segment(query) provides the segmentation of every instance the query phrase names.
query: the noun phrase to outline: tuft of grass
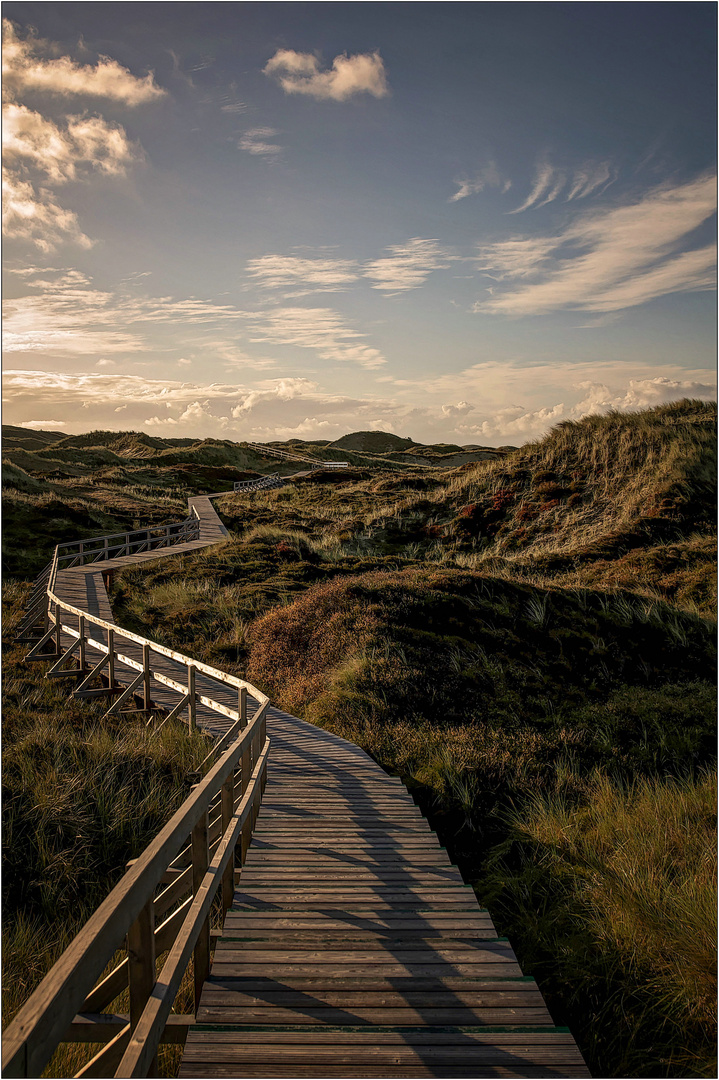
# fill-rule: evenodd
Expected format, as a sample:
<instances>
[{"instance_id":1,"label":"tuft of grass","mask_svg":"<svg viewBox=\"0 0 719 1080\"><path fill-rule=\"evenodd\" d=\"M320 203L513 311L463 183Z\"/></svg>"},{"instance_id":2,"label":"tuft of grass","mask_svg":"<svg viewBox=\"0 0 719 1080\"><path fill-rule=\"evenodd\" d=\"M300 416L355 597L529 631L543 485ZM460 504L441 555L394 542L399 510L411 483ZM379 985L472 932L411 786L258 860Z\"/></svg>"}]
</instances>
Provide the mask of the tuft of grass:
<instances>
[{"instance_id":1,"label":"tuft of grass","mask_svg":"<svg viewBox=\"0 0 719 1080\"><path fill-rule=\"evenodd\" d=\"M522 953L529 971L538 974L580 1043L596 1076L715 1076L717 978L716 973L716 805L716 772L683 778L645 778L625 786L598 774L585 785L579 805L560 795L535 795L509 816L510 838L479 886L480 892Z\"/></svg>"}]
</instances>

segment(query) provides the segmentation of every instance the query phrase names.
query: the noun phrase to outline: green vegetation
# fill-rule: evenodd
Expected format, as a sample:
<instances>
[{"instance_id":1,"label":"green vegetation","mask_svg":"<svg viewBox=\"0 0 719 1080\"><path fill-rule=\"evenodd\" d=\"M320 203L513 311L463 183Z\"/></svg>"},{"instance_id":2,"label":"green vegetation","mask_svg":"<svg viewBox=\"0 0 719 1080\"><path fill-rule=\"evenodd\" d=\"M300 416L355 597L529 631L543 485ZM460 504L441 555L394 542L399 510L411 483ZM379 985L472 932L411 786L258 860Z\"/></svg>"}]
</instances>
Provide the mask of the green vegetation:
<instances>
[{"instance_id":1,"label":"green vegetation","mask_svg":"<svg viewBox=\"0 0 719 1080\"><path fill-rule=\"evenodd\" d=\"M551 1003L564 1009L573 1028L583 1029L596 1075L657 1076L658 1066L673 1076L716 1076L716 933L717 929L716 776L701 773L691 779L645 779L625 787L601 775L587 783L580 806L561 796L535 796L510 816L510 838L483 880L483 897L513 926L514 944L532 964Z\"/></svg>"},{"instance_id":2,"label":"green vegetation","mask_svg":"<svg viewBox=\"0 0 719 1080\"><path fill-rule=\"evenodd\" d=\"M101 719L105 706L75 702L61 683L42 679L41 666L23 663L24 648L11 642L27 593L27 586L5 585L3 600L3 863L2 886L3 924L3 1025L10 1020L126 869L127 860L138 856L188 794L207 751L207 739L176 722L156 730L147 727L144 716ZM45 1075L72 1075L98 1048L78 1047L59 1050Z\"/></svg>"},{"instance_id":3,"label":"green vegetation","mask_svg":"<svg viewBox=\"0 0 719 1080\"><path fill-rule=\"evenodd\" d=\"M147 636L252 680L281 707L353 740L404 779L519 955L524 971L537 975L557 1023L569 1023L595 1075L708 1076L715 1019L708 956L715 828L711 814L715 754L716 408L686 401L634 414L614 414L561 425L541 441L515 450L420 445L370 432L327 443L292 443L303 455L351 460L351 469L311 473L279 489L248 495L224 494L215 504L231 533L222 545L126 571L116 580L113 601L117 621ZM49 543L47 507L57 501L51 527L102 533L101 520L168 521L185 513L182 496L202 488L200 469L293 472L241 445L96 434L16 447L8 474L9 565L30 567L34 548L21 564L16 539ZM84 474L71 480L27 465L27 455L56 467L61 449ZM109 451L120 464L102 464Z\"/></svg>"}]
</instances>

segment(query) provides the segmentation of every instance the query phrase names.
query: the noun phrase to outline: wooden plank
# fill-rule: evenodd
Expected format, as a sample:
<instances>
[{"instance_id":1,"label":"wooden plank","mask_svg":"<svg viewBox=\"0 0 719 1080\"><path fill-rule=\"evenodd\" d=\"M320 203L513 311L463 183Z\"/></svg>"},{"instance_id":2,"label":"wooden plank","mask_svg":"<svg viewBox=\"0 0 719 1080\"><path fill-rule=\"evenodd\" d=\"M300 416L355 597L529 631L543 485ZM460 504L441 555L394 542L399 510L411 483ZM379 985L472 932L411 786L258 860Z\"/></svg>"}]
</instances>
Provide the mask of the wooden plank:
<instances>
[{"instance_id":1,"label":"wooden plank","mask_svg":"<svg viewBox=\"0 0 719 1080\"><path fill-rule=\"evenodd\" d=\"M334 989L316 988L309 994L296 989L277 986L276 990L264 990L251 993L243 992L241 983L237 988L230 982L210 982L207 987L206 998L208 1009L237 1008L274 1003L283 1007L336 1006L343 1008L426 1008L460 1006L471 1008L524 1008L543 1007L543 998L536 986L526 991L506 990L504 982L495 982L491 990L472 989L419 991L408 989L401 993L395 990L379 991L348 989L344 991Z\"/></svg>"},{"instance_id":2,"label":"wooden plank","mask_svg":"<svg viewBox=\"0 0 719 1080\"><path fill-rule=\"evenodd\" d=\"M450 1005L444 1009L440 1003L415 1007L383 1004L376 1008L369 1008L337 1002L326 1008L307 1004L287 1009L273 1000L264 1005L254 1005L223 1007L208 1005L200 1010L199 1019L202 1023L224 1025L280 1025L333 1026L344 1020L347 1024L372 1027L390 1024L397 1026L423 1025L428 1026L497 1026L551 1024L551 1017L544 1005L536 1007L499 1007L465 1008L458 1005Z\"/></svg>"},{"instance_id":3,"label":"wooden plank","mask_svg":"<svg viewBox=\"0 0 719 1080\"><path fill-rule=\"evenodd\" d=\"M447 1078L447 1080L476 1080L480 1077L543 1079L566 1077L578 1080L591 1075L585 1066L565 1065L534 1066L519 1062L512 1067L496 1065L483 1067L479 1073L476 1066L433 1065L429 1066L414 1065L409 1073L406 1065L334 1065L322 1064L293 1064L288 1072L273 1065L271 1072L272 1077L286 1076L299 1080L329 1080L335 1078L366 1080L389 1080L393 1078L405 1080L409 1077ZM226 1078L237 1078L237 1065L212 1059L195 1063L189 1060L180 1067L179 1078L215 1077L219 1080ZM267 1065L242 1063L242 1077L248 1080L267 1080L268 1072Z\"/></svg>"},{"instance_id":4,"label":"wooden plank","mask_svg":"<svg viewBox=\"0 0 719 1080\"><path fill-rule=\"evenodd\" d=\"M257 1048L246 1044L240 1037L234 1044L218 1044L213 1049L213 1061L230 1060L237 1066L249 1063L269 1065L274 1064L329 1063L335 1067L342 1064L357 1065L362 1061L376 1065L386 1064L411 1066L417 1064L426 1066L434 1062L447 1066L453 1063L477 1067L524 1062L536 1065L560 1061L563 1065L579 1064L578 1053L568 1047L537 1048L524 1045L502 1046L484 1046L468 1043L463 1046L461 1038L456 1035L457 1045L423 1043L420 1047L397 1044L390 1046L377 1045L367 1037L364 1045L357 1043L351 1047L310 1045L306 1047L295 1045L278 1045L268 1039L265 1045ZM195 1039L192 1046L185 1051L188 1060L192 1060Z\"/></svg>"},{"instance_id":5,"label":"wooden plank","mask_svg":"<svg viewBox=\"0 0 719 1080\"><path fill-rule=\"evenodd\" d=\"M405 975L395 978L373 972L363 977L347 973L337 974L327 973L320 975L315 972L290 976L281 975L275 979L245 973L234 976L213 971L206 985L209 994L219 987L260 995L276 990L287 991L293 990L313 996L319 992L354 993L374 992L383 993L437 993L474 991L478 993L488 993L496 990L521 993L537 992L537 986L534 980L523 976L509 977L495 968L492 974L480 979L467 976L437 972L422 976Z\"/></svg>"}]
</instances>

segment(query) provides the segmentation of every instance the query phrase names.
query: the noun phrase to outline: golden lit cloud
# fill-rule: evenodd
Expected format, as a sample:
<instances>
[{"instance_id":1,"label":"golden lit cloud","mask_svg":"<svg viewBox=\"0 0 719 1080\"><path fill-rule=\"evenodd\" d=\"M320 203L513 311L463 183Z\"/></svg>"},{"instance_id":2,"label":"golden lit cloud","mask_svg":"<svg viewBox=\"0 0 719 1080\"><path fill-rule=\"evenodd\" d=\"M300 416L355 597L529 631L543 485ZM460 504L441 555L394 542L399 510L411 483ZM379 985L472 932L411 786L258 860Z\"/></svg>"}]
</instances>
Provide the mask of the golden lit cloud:
<instances>
[{"instance_id":1,"label":"golden lit cloud","mask_svg":"<svg viewBox=\"0 0 719 1080\"><path fill-rule=\"evenodd\" d=\"M263 71L267 75L276 77L286 93L307 95L319 99L343 101L357 94L368 93L378 98L386 96L389 92L383 61L378 51L372 54L339 55L335 58L330 69L321 70L319 58L310 53L300 53L287 49L279 49L267 63Z\"/></svg>"}]
</instances>

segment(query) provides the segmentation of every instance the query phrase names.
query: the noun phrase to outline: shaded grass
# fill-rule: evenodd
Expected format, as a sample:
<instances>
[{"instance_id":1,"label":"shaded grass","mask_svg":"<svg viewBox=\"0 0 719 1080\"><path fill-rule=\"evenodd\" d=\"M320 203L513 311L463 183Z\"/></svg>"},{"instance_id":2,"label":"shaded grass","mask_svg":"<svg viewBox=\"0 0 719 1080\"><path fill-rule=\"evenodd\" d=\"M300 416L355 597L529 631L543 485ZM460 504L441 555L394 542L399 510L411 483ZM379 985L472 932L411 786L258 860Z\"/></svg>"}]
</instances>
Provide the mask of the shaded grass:
<instances>
[{"instance_id":1,"label":"shaded grass","mask_svg":"<svg viewBox=\"0 0 719 1080\"><path fill-rule=\"evenodd\" d=\"M41 667L22 663L24 649L11 642L29 586L10 582L3 593L5 661L3 723L3 1025L11 1019L74 936L125 871L128 860L137 857L190 792L207 749L205 738L176 723L156 731L145 726L145 717L122 716L102 720L103 706L73 702L64 684L43 679ZM60 1050L47 1075L70 1075L92 1055L89 1047ZM171 1062L177 1057L175 1050L162 1052Z\"/></svg>"},{"instance_id":2,"label":"shaded grass","mask_svg":"<svg viewBox=\"0 0 719 1080\"><path fill-rule=\"evenodd\" d=\"M571 1025L596 1076L715 1076L716 1012L716 773L682 779L642 779L626 787L599 775L585 784L579 804L562 796L536 795L509 816L510 837L477 888L523 956L526 969L541 979L545 991Z\"/></svg>"}]
</instances>

